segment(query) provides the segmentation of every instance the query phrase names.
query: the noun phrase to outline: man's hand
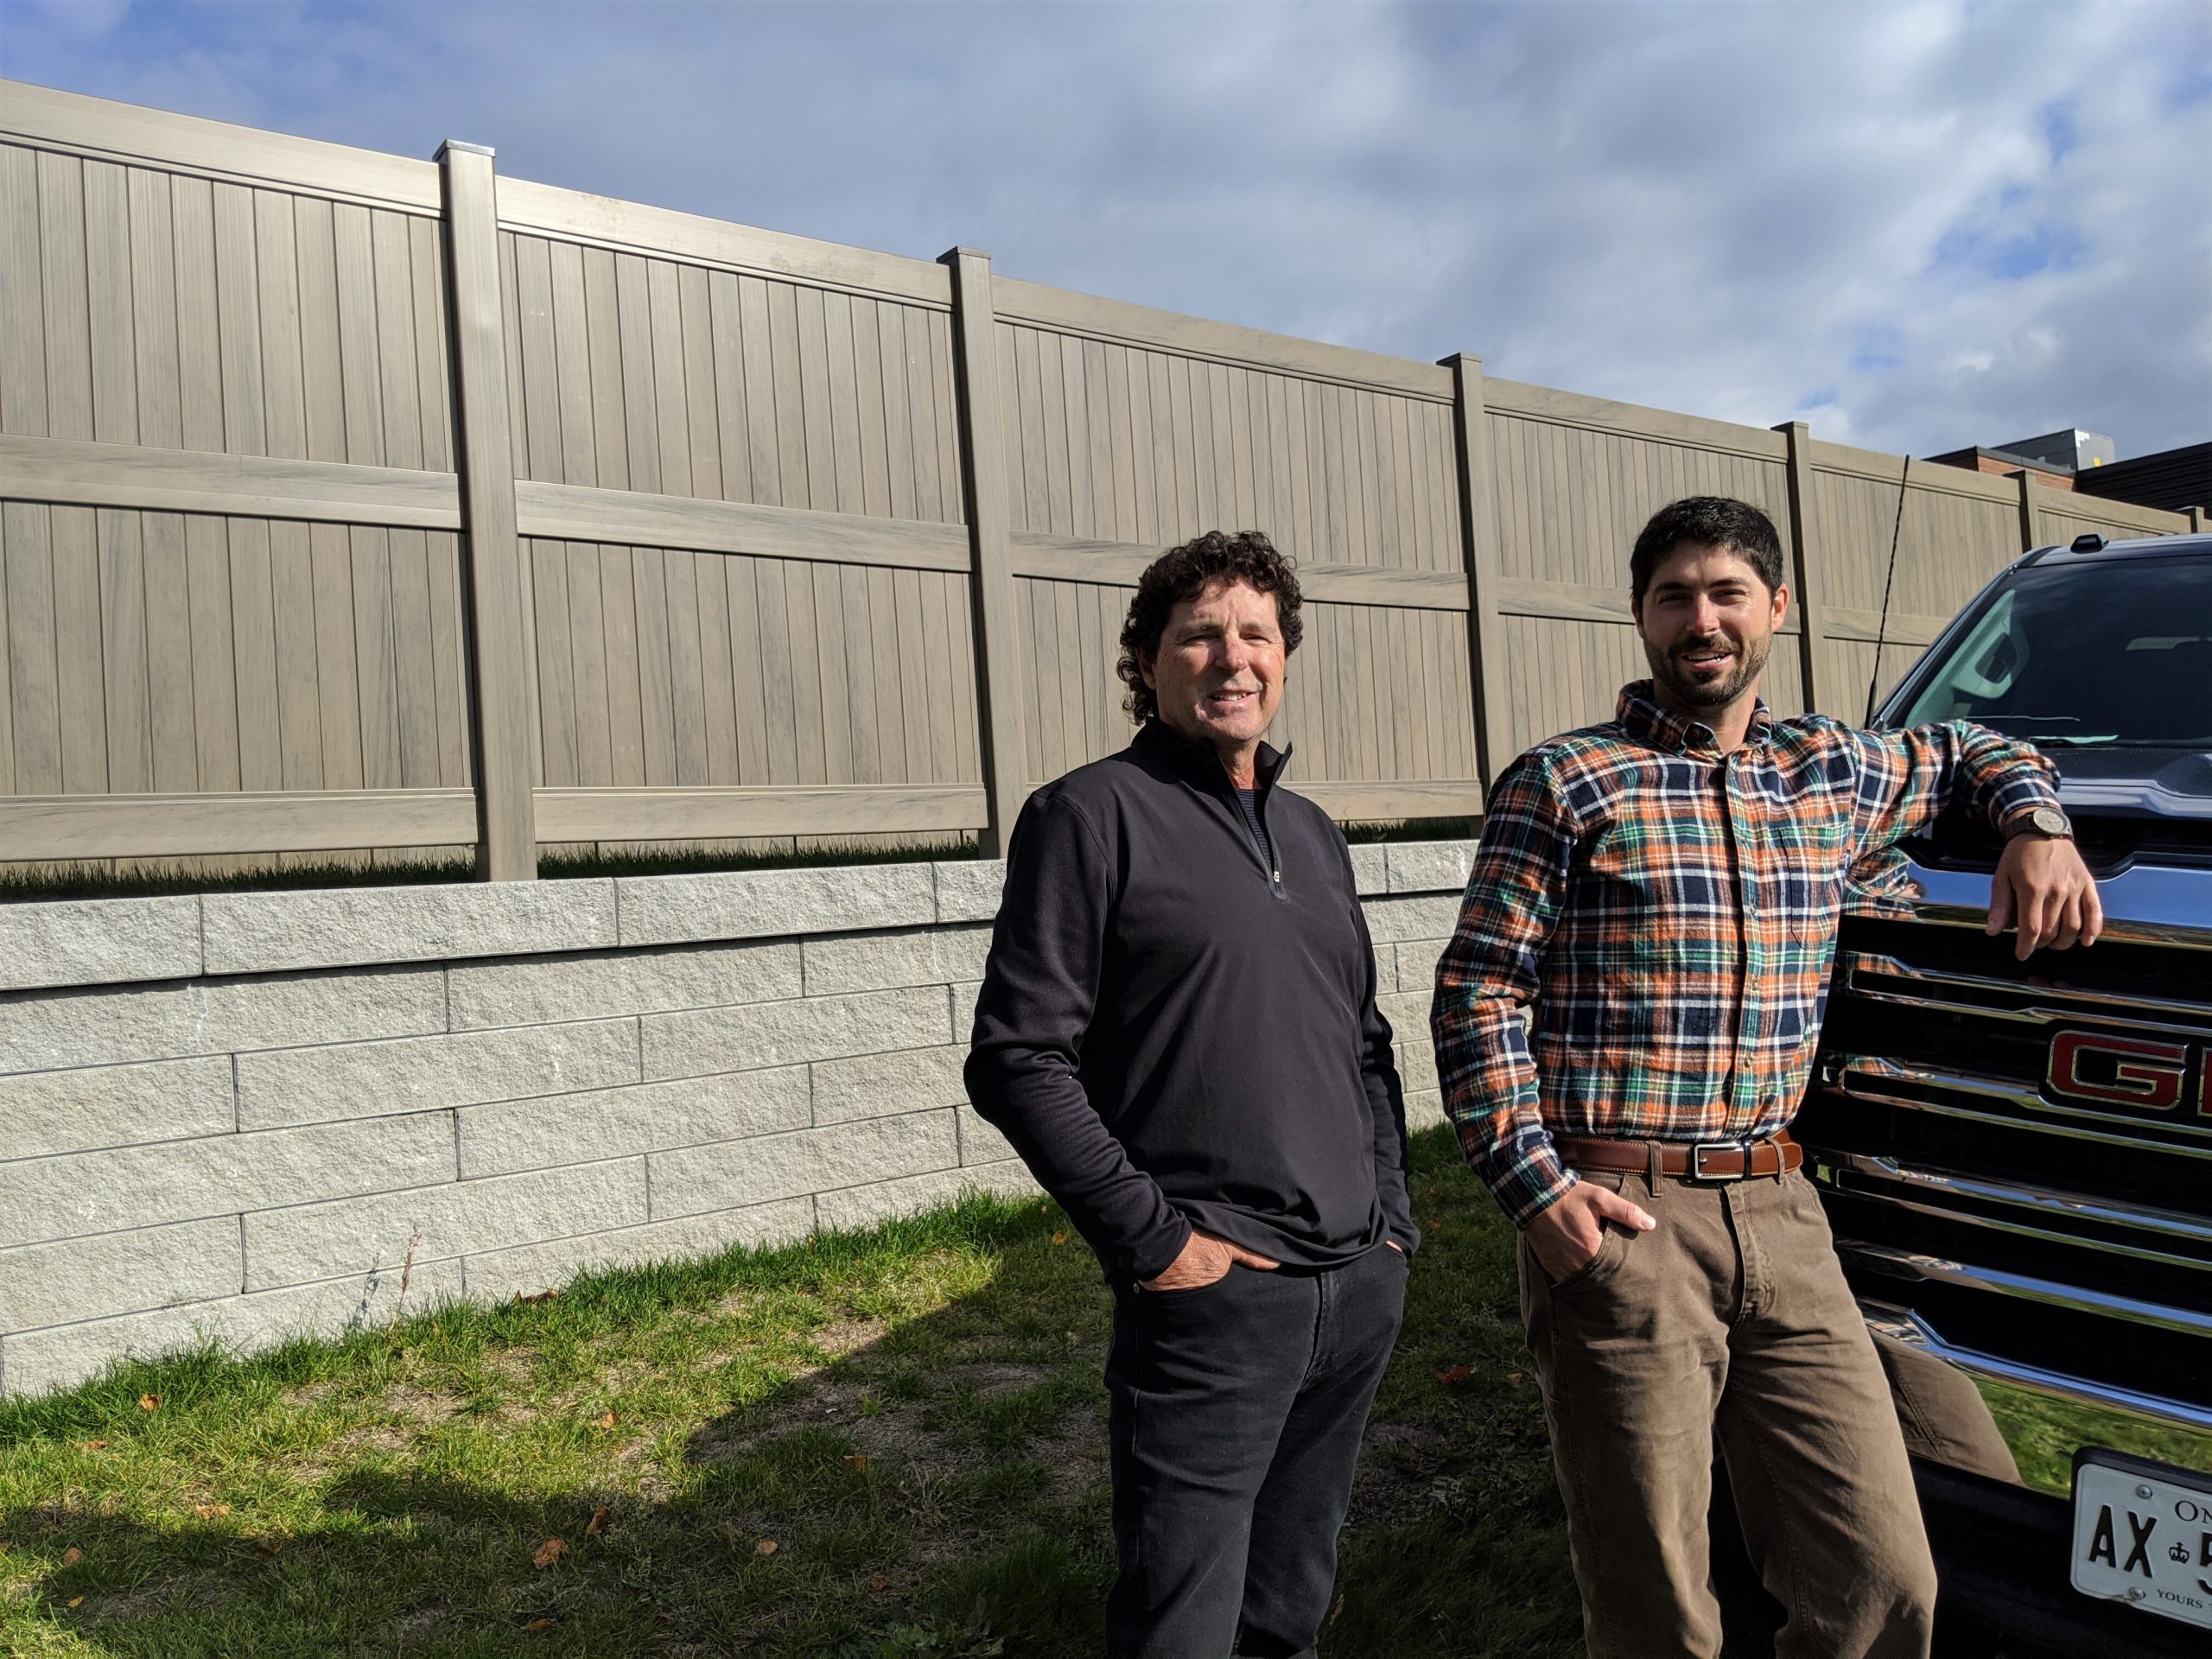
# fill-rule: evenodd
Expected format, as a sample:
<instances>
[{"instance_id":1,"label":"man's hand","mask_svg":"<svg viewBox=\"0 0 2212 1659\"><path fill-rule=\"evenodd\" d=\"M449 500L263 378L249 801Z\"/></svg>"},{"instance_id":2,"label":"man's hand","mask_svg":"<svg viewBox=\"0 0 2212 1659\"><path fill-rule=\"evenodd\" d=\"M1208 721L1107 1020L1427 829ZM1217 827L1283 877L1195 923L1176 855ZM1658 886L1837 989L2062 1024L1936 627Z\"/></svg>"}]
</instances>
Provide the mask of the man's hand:
<instances>
[{"instance_id":1,"label":"man's hand","mask_svg":"<svg viewBox=\"0 0 2212 1659\"><path fill-rule=\"evenodd\" d=\"M2015 835L2005 843L1993 881L1986 934L1994 938L2018 918L2016 959L2023 961L2044 944L2063 950L2075 944L2092 944L2101 931L2103 917L2096 886L2072 839L2027 832Z\"/></svg>"},{"instance_id":2,"label":"man's hand","mask_svg":"<svg viewBox=\"0 0 2212 1659\"><path fill-rule=\"evenodd\" d=\"M1274 1270L1281 1263L1231 1243L1194 1229L1177 1258L1156 1277L1139 1282L1145 1291L1179 1291L1204 1287L1224 1278L1233 1263L1260 1270Z\"/></svg>"},{"instance_id":3,"label":"man's hand","mask_svg":"<svg viewBox=\"0 0 2212 1659\"><path fill-rule=\"evenodd\" d=\"M1650 1231L1656 1224L1653 1217L1637 1205L1593 1181L1579 1181L1565 1195L1526 1223L1523 1232L1542 1268L1554 1283L1592 1263L1603 1245L1605 1220L1612 1220L1642 1231Z\"/></svg>"}]
</instances>

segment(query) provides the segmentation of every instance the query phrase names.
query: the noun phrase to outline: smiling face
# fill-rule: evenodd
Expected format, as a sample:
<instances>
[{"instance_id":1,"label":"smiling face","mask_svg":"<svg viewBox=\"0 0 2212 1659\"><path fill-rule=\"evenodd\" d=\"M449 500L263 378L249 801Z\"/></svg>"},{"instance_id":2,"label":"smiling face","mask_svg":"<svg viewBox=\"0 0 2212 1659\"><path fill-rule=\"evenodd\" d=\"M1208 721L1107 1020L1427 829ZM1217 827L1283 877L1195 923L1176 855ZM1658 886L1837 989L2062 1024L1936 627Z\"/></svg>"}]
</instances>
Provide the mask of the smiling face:
<instances>
[{"instance_id":1,"label":"smiling face","mask_svg":"<svg viewBox=\"0 0 2212 1659\"><path fill-rule=\"evenodd\" d=\"M1169 613L1156 652L1141 657L1142 677L1157 698L1160 719L1184 736L1211 741L1235 773L1248 771L1256 746L1272 722L1280 704L1287 657L1274 597L1241 581L1208 581L1195 598L1178 603Z\"/></svg>"},{"instance_id":2,"label":"smiling face","mask_svg":"<svg viewBox=\"0 0 2212 1659\"><path fill-rule=\"evenodd\" d=\"M1713 725L1716 716L1752 701L1789 600L1786 584L1770 591L1750 560L1736 550L1708 544L1682 543L1671 550L1656 568L1634 615L1662 705Z\"/></svg>"}]
</instances>

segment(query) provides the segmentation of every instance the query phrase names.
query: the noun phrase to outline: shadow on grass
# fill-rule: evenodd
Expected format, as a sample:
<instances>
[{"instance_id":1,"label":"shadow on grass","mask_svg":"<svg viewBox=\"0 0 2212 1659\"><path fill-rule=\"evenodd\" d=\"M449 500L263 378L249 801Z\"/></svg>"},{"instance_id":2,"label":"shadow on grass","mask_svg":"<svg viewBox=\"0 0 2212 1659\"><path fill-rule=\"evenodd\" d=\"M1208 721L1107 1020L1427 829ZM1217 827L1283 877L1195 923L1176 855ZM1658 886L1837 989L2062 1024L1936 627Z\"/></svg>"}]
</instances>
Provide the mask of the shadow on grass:
<instances>
[{"instance_id":1,"label":"shadow on grass","mask_svg":"<svg viewBox=\"0 0 2212 1659\"><path fill-rule=\"evenodd\" d=\"M0 1648L31 1655L710 1655L1072 1658L1100 1652L1103 1600L1111 1572L1101 1372L1111 1301L1056 1209L978 1203L907 1229L963 1239L988 1264L960 1295L910 1316L880 1283L903 1260L864 1239L743 1260L709 1285L678 1268L582 1282L546 1306L433 1314L407 1341L427 1351L441 1322L488 1368L418 1433L350 1428L303 1451L270 1452L200 1430L213 1453L185 1445L134 1478L75 1483L0 1512L0 1533L18 1567L14 1605L0 1605ZM1429 1237L1409 1287L1408 1325L1376 1409L1322 1652L1332 1659L1468 1656L1528 1659L1578 1652L1580 1620L1533 1382L1525 1371L1505 1225L1465 1175L1446 1136L1415 1141L1414 1201ZM0 1414L0 1437L147 1434L130 1389L168 1390L185 1422L280 1421L308 1377L382 1400L404 1365L369 1336L284 1370L205 1359L136 1370L61 1401ZM779 1276L824 1287L784 1373L702 1338L715 1304L776 1291ZM546 1364L564 1344L583 1357L528 1412L485 1378ZM613 1367L595 1363L590 1345L642 1312L653 1315ZM653 1389L675 1377L709 1404L652 1409ZM283 1502L251 1499L282 1478Z\"/></svg>"}]
</instances>

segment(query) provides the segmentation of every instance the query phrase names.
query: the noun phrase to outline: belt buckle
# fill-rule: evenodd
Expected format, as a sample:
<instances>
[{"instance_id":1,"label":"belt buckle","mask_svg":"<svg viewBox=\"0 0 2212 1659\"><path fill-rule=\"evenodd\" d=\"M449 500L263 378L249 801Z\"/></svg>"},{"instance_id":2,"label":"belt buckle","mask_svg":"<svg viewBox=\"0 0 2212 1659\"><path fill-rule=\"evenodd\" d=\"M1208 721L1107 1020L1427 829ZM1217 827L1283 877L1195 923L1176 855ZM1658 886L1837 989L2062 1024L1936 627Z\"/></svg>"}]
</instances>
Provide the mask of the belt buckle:
<instances>
[{"instance_id":1,"label":"belt buckle","mask_svg":"<svg viewBox=\"0 0 2212 1659\"><path fill-rule=\"evenodd\" d=\"M1693 1143L1689 1150L1688 1180L1701 1184L1727 1184L1741 1182L1750 1176L1752 1143L1747 1141ZM1721 1153L1736 1153L1742 1160L1740 1167L1733 1173L1708 1172L1704 1166L1707 1155Z\"/></svg>"}]
</instances>

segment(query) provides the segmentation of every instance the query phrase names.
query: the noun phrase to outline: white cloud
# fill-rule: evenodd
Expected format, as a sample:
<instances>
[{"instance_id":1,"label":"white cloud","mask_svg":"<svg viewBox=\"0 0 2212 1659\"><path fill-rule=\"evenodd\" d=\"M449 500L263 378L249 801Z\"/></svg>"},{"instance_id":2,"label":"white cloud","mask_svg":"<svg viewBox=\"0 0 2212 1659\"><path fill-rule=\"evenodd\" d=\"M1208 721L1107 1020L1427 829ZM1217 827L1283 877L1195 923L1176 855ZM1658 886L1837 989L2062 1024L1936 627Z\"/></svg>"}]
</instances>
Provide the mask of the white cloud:
<instances>
[{"instance_id":1,"label":"white cloud","mask_svg":"<svg viewBox=\"0 0 2212 1659\"><path fill-rule=\"evenodd\" d=\"M5 72L51 84L423 156L448 135L496 144L507 173L929 257L955 242L992 247L1001 269L1046 282L1423 359L1475 350L1494 374L1763 425L1802 416L1826 436L1920 454L2076 423L2113 435L2125 455L2204 437L2212 409L2212 13L2193 0L1649 4L505 4L139 7L99 32L9 3Z\"/></svg>"}]
</instances>

